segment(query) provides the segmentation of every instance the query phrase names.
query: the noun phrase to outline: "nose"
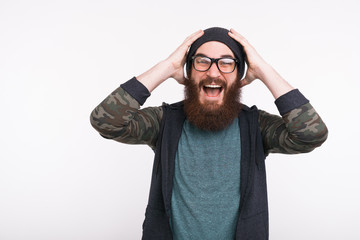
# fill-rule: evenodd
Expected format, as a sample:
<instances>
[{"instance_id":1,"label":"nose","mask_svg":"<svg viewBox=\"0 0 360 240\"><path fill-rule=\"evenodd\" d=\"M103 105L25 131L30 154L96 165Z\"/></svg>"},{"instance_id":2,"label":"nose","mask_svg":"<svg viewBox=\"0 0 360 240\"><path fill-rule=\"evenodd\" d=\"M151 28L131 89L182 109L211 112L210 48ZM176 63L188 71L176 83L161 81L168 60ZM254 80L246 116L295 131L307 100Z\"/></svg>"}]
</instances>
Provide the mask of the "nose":
<instances>
[{"instance_id":1,"label":"nose","mask_svg":"<svg viewBox=\"0 0 360 240\"><path fill-rule=\"evenodd\" d=\"M211 66L209 70L208 70L206 74L208 74L206 75L212 78L216 78L220 76L220 72L216 65L215 61Z\"/></svg>"}]
</instances>

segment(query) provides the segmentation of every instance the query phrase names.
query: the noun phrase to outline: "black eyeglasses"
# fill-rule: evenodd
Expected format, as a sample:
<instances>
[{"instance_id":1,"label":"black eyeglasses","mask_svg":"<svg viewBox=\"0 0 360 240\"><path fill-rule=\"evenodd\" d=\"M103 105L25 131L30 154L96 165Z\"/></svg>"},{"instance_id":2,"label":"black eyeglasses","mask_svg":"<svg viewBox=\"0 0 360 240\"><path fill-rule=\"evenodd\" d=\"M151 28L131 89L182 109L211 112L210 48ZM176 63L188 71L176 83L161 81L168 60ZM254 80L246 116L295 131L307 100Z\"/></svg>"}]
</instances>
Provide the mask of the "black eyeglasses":
<instances>
[{"instance_id":1,"label":"black eyeglasses","mask_svg":"<svg viewBox=\"0 0 360 240\"><path fill-rule=\"evenodd\" d=\"M218 58L210 58L205 56L201 56L197 55L192 57L193 62L193 66L195 70L202 72L208 71L211 67L214 62L215 62L217 67L220 72L225 73L231 73L235 70L238 60L233 58L228 57Z\"/></svg>"}]
</instances>

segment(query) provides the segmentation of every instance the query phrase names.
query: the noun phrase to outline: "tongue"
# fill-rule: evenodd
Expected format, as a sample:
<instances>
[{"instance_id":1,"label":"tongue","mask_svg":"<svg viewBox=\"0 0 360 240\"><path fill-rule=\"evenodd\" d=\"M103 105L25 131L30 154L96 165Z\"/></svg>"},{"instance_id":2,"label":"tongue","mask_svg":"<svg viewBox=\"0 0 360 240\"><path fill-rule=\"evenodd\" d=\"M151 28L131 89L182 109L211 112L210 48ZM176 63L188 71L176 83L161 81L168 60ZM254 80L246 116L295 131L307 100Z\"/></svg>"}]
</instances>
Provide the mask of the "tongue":
<instances>
[{"instance_id":1,"label":"tongue","mask_svg":"<svg viewBox=\"0 0 360 240\"><path fill-rule=\"evenodd\" d=\"M215 97L219 95L220 93L220 88L206 88L205 86L205 90L204 88L206 95L207 93L207 96L211 97Z\"/></svg>"}]
</instances>

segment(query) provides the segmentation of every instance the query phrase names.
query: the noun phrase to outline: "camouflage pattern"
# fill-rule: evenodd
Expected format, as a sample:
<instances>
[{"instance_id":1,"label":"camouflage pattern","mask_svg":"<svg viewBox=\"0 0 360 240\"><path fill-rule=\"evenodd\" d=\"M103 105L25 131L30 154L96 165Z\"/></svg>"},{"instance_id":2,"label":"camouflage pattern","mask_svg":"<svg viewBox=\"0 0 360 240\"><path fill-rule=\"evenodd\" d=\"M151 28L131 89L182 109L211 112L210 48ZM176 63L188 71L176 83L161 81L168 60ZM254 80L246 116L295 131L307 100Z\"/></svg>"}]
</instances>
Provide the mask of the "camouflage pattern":
<instances>
[{"instance_id":1,"label":"camouflage pattern","mask_svg":"<svg viewBox=\"0 0 360 240\"><path fill-rule=\"evenodd\" d=\"M285 114L282 117L270 114L264 111L259 110L259 122L265 150L266 153L279 153L292 154L309 152L321 145L326 140L328 132L326 126L320 117L310 103L308 103Z\"/></svg>"},{"instance_id":2,"label":"camouflage pattern","mask_svg":"<svg viewBox=\"0 0 360 240\"><path fill-rule=\"evenodd\" d=\"M100 105L95 108L91 114L91 124L103 137L129 144L147 144L154 150L158 135L163 112L162 107L152 107L141 109L139 103L130 95L120 87L106 98ZM266 154L271 153L282 153L291 154L309 152L322 144L327 139L327 129L325 125L310 103L308 103L287 113L282 117L259 110L259 117L258 119Z\"/></svg>"},{"instance_id":3,"label":"camouflage pattern","mask_svg":"<svg viewBox=\"0 0 360 240\"><path fill-rule=\"evenodd\" d=\"M139 103L130 95L120 87L119 87L95 108L91 114L90 120L92 125L103 137L115 140L116 141L129 144L147 144L154 150L159 130L163 112L162 107L153 107L141 109Z\"/></svg>"}]
</instances>

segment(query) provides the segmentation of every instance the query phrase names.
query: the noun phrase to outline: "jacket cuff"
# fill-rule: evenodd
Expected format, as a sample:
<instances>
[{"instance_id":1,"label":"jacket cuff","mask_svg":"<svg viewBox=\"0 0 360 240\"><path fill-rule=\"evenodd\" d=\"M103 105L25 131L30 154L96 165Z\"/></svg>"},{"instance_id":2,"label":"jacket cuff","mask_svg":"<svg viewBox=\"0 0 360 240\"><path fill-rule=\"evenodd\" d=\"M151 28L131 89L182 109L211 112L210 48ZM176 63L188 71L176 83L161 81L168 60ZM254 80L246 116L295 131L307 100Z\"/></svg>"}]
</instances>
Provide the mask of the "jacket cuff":
<instances>
[{"instance_id":1,"label":"jacket cuff","mask_svg":"<svg viewBox=\"0 0 360 240\"><path fill-rule=\"evenodd\" d=\"M309 100L304 97L298 89L295 89L281 96L275 100L275 103L281 115L283 115L289 112L294 109L299 107L309 102Z\"/></svg>"},{"instance_id":2,"label":"jacket cuff","mask_svg":"<svg viewBox=\"0 0 360 240\"><path fill-rule=\"evenodd\" d=\"M122 84L119 86L122 88L128 93L141 105L143 105L148 97L151 95L147 88L140 82L135 78L137 77L133 77L133 78Z\"/></svg>"}]
</instances>

